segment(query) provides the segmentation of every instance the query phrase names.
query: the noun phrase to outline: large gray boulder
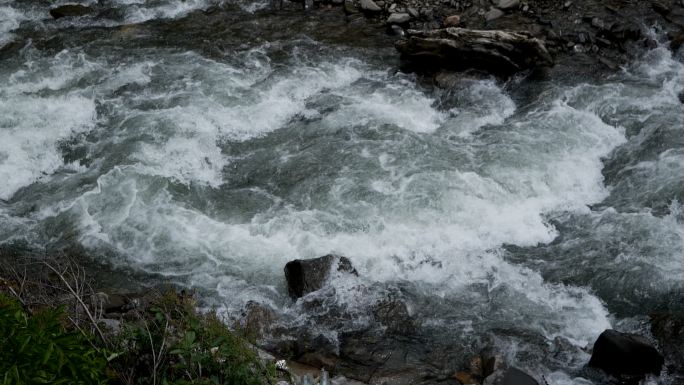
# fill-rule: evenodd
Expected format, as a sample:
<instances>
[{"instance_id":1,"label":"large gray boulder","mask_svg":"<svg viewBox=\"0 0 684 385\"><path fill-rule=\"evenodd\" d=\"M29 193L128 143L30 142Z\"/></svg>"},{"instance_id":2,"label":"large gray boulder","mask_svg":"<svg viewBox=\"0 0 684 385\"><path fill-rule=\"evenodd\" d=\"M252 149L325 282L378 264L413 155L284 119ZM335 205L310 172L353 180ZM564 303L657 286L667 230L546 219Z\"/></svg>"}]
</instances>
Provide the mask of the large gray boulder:
<instances>
[{"instance_id":1,"label":"large gray boulder","mask_svg":"<svg viewBox=\"0 0 684 385\"><path fill-rule=\"evenodd\" d=\"M309 293L319 290L325 286L333 271L337 271L357 275L356 271L353 267L350 260L345 257L331 254L322 257L305 260L294 260L287 263L284 270L288 288L288 293L292 299L297 299Z\"/></svg>"},{"instance_id":2,"label":"large gray boulder","mask_svg":"<svg viewBox=\"0 0 684 385\"><path fill-rule=\"evenodd\" d=\"M446 28L427 31L409 30L406 38L398 41L394 44L404 57L416 62L432 66L436 63L443 68L464 69L469 68L482 69L501 74L511 74L526 69L553 65L553 60L543 41L526 33L498 30L474 30L462 28Z\"/></svg>"}]
</instances>

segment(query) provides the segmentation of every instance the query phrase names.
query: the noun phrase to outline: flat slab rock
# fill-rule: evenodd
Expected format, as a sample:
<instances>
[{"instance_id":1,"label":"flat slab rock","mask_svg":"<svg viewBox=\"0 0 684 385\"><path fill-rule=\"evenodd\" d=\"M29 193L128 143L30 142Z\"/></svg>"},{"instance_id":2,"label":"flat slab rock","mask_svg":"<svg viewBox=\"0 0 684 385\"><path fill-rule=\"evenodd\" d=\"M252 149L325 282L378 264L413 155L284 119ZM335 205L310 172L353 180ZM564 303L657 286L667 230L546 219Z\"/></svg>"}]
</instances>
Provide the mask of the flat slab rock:
<instances>
[{"instance_id":1,"label":"flat slab rock","mask_svg":"<svg viewBox=\"0 0 684 385\"><path fill-rule=\"evenodd\" d=\"M463 69L470 68L481 69L500 74L510 74L530 68L552 66L553 60L546 47L544 41L523 32L517 32L498 30L475 30L454 27L427 31L409 30L406 38L396 42L395 46L405 58L431 66L437 62L440 67L444 68Z\"/></svg>"}]
</instances>

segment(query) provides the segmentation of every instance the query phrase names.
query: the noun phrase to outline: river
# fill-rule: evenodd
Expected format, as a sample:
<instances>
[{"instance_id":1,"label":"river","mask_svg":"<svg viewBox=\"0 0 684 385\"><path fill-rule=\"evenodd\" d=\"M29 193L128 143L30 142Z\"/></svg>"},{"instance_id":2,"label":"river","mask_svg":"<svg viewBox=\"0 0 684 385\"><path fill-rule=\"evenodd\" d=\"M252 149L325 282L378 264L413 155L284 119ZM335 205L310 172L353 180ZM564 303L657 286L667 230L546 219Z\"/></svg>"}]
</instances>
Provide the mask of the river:
<instances>
[{"instance_id":1,"label":"river","mask_svg":"<svg viewBox=\"0 0 684 385\"><path fill-rule=\"evenodd\" d=\"M513 362L540 370L554 384L588 384L581 371L589 356L584 350L607 327L648 334L648 313L684 310L684 108L676 96L684 87L684 64L662 44L643 53L637 62L600 81L558 75L535 81L519 75L506 81L484 76L461 76L449 90L438 89L401 69L395 51L372 26L348 24L333 10L310 14L292 11L271 12L265 3L222 3L200 0L107 0L100 15L52 20L45 2L0 0L0 45L17 44L0 66L0 243L47 247L73 241L86 249L92 258L122 271L161 277L200 290L207 303L233 315L249 301L261 302L281 315L282 324L318 330L332 342L339 331L363 328L371 307L391 294L401 296L420 325L423 344L450 344L464 358L486 338L493 338ZM282 267L291 259L316 257L330 253L347 256L360 274L333 279L334 294L322 301L349 316L330 322L321 321L321 310L307 310L306 301L292 302L287 295ZM563 355L533 353L556 346L560 342L574 347ZM218 4L221 17L200 12Z\"/></svg>"}]
</instances>

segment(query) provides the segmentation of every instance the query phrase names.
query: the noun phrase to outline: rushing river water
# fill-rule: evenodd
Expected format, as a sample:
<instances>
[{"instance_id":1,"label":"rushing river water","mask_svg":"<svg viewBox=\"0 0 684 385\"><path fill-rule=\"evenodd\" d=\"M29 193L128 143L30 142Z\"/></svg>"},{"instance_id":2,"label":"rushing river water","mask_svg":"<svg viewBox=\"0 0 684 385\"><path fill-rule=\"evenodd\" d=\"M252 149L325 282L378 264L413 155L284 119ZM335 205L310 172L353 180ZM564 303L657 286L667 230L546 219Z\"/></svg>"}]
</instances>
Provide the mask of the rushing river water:
<instances>
[{"instance_id":1,"label":"rushing river water","mask_svg":"<svg viewBox=\"0 0 684 385\"><path fill-rule=\"evenodd\" d=\"M684 309L684 110L676 95L684 88L684 64L664 46L645 52L639 62L604 81L587 84L581 79L509 80L463 77L448 91L431 88L402 72L391 45L364 43L370 37L338 23L334 39L310 16L259 11L266 5L248 2L229 6L222 24L202 24L203 15L191 12L214 4L200 0L105 0L107 12L78 19L50 20L49 2L0 0L0 45L17 45L0 62L0 243L24 242L35 247L76 241L94 257L124 271L160 275L201 290L209 302L233 314L251 299L266 304L281 314L286 323L318 328L333 340L338 329L351 330L363 324L369 307L390 293L401 293L430 343L458 346L463 356L492 332L514 362L544 372L553 383L588 383L579 372L590 356L582 350L609 326L648 334L648 313ZM333 302L351 316L330 326L293 304L286 293L282 266L289 260L333 253L349 256L360 276L335 278ZM565 355L533 354L541 346L554 347L559 337L574 348Z\"/></svg>"}]
</instances>

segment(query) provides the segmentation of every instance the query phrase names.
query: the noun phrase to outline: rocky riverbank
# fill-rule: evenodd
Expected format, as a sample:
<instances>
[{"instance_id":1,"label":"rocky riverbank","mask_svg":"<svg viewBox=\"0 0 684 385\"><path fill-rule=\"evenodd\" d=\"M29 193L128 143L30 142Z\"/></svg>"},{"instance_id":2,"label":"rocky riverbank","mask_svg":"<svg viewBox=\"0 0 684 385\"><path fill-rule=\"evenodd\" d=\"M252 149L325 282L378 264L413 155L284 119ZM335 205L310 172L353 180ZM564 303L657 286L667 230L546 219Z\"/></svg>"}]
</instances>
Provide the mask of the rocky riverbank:
<instances>
[{"instance_id":1,"label":"rocky riverbank","mask_svg":"<svg viewBox=\"0 0 684 385\"><path fill-rule=\"evenodd\" d=\"M342 44L358 45L369 39L388 45L397 40L398 50L408 59L414 59L426 49L411 43L417 37L455 27L467 31L494 31L523 34L537 40L551 56L541 55L516 70L532 67L549 67L554 63L562 68L570 67L567 71L595 77L613 71L627 64L644 50L658 45L653 29L660 30L671 40L673 49L677 49L684 39L684 5L678 0L631 1L623 0L604 1L586 0L551 1L545 0L388 0L326 0L306 3L308 15L320 20L312 24L299 16L302 3L285 1L272 3L273 15L286 11L293 22L288 28L300 28L302 32L326 39L333 39ZM485 57L473 57L465 52L465 60L454 60L434 66L434 56L446 56L437 48L428 60L419 61L419 68L427 66L433 70L473 68L496 73L511 73L503 62L493 64ZM225 27L219 25L225 21L224 12L232 12L230 4L190 14L186 19L169 27L181 33L184 24L205 25L220 34ZM116 17L104 5L96 4L91 6L68 5L52 8L49 13L57 20L84 17ZM144 26L121 27L127 30L130 38L149 29ZM4 56L21 47L20 41L5 46L0 52L0 56ZM317 24L326 25L325 32L308 28ZM61 39L52 37L49 44L57 48ZM265 23L251 28L270 28L267 15ZM473 47L473 40L458 43L467 47ZM165 28L165 42L174 32ZM352 31L361 28L361 36Z\"/></svg>"},{"instance_id":2,"label":"rocky riverbank","mask_svg":"<svg viewBox=\"0 0 684 385\"><path fill-rule=\"evenodd\" d=\"M319 381L322 372L336 385L388 384L534 385L552 383L532 363L520 369L508 363L505 351L498 348L495 340L485 341L476 348L479 352L468 357L457 357L444 345L436 345L420 333L420 318L412 315L405 300L397 296L390 296L377 304L371 315L373 320L367 327L350 333L340 332L337 349L327 339L313 330L284 328L277 315L265 305L250 302L241 314L225 315L240 337L254 344L246 347L252 356L244 365L257 365L255 375L264 370L262 380L249 379L255 383L301 384L307 381ZM156 337L171 344L185 341L185 328L198 328L190 319L205 320L195 310L203 307L196 296L159 279L156 287L141 291L125 291L99 286L92 279L89 264L82 255L69 256L62 254L41 257L5 248L1 255L3 266L0 270L0 292L18 299L26 309L65 307L68 318L80 329L89 330L102 349L110 349L124 339L137 338L130 332L146 322L158 322L154 314L166 314L174 326ZM637 384L648 375L668 377L672 385L680 385L684 376L681 347L684 330L681 314L655 314L650 318L654 340L637 335L608 330L601 335L594 345L585 348L592 358L583 364L585 376L601 383L615 378L626 384ZM358 275L348 258L328 254L321 258L291 261L284 268L289 294L293 301L304 303L312 314L320 312L325 298L335 294L329 282L339 275ZM133 384L154 374L146 365L152 365L153 355L140 345L139 360L122 353L110 363L121 381L127 369ZM541 355L567 355L577 348L567 341L556 339ZM173 367L176 353L163 351L170 361L158 364ZM327 310L322 316L328 322L337 315ZM230 349L237 349L242 340L233 340ZM107 275L124 277L119 271L110 270ZM72 286L77 292L69 291Z\"/></svg>"},{"instance_id":3,"label":"rocky riverbank","mask_svg":"<svg viewBox=\"0 0 684 385\"><path fill-rule=\"evenodd\" d=\"M344 3L345 12L349 15L361 13L377 22L386 24L394 34L404 37L404 28L425 33L447 27L459 27L471 30L495 30L525 33L542 41L559 64L572 61L598 69L614 70L628 63L641 48L655 47L656 43L650 28L662 28L673 41L673 47L678 47L684 25L684 9L681 2L664 0L644 1L596 1L592 0L556 1L483 0L449 1L379 1L367 0L359 1L349 0ZM539 64L548 65L545 58ZM477 63L470 63L474 67L478 67Z\"/></svg>"}]
</instances>

